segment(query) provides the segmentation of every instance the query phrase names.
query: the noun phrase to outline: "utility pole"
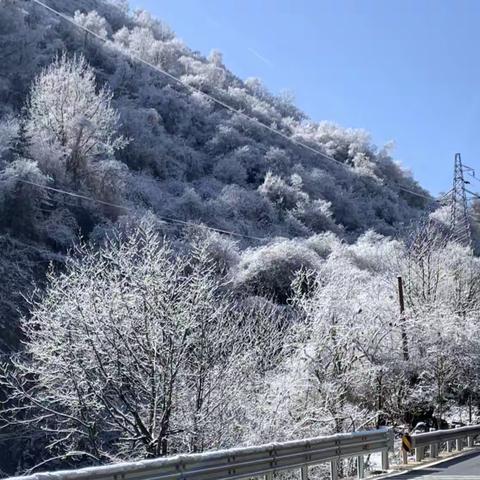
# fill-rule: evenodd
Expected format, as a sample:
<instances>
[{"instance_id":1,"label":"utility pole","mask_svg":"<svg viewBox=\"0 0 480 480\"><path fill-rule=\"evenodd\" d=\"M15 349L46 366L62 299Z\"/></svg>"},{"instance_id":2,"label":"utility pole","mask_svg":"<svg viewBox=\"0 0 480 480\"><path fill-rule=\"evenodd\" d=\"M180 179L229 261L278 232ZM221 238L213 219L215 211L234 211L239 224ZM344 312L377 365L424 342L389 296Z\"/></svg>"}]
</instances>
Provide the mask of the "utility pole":
<instances>
[{"instance_id":1,"label":"utility pole","mask_svg":"<svg viewBox=\"0 0 480 480\"><path fill-rule=\"evenodd\" d=\"M450 226L453 239L465 246L470 246L472 241L470 223L468 214L467 199L465 186L466 182L464 178L464 166L462 162L460 153L456 153L455 156L454 173L453 186L451 196Z\"/></svg>"},{"instance_id":2,"label":"utility pole","mask_svg":"<svg viewBox=\"0 0 480 480\"><path fill-rule=\"evenodd\" d=\"M405 322L405 313L404 315L405 309L404 302L403 281L402 277L398 275L398 293L400 309L400 325L402 344L402 350L404 362L409 360L408 341Z\"/></svg>"}]
</instances>

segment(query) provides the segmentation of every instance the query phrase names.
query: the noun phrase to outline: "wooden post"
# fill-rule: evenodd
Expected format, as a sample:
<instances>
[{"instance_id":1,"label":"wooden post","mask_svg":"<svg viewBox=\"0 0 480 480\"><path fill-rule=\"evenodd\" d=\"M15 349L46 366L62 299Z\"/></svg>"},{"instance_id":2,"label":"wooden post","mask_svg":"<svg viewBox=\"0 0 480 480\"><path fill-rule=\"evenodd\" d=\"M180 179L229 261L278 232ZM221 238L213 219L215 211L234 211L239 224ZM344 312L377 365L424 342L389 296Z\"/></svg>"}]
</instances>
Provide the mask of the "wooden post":
<instances>
[{"instance_id":1,"label":"wooden post","mask_svg":"<svg viewBox=\"0 0 480 480\"><path fill-rule=\"evenodd\" d=\"M469 415L469 423L471 426L472 422L472 395L470 391L468 399Z\"/></svg>"},{"instance_id":2,"label":"wooden post","mask_svg":"<svg viewBox=\"0 0 480 480\"><path fill-rule=\"evenodd\" d=\"M409 357L408 340L406 331L405 320L405 313L404 315L405 309L404 301L403 282L402 277L398 275L398 291L400 310L400 326L402 343L402 347L403 359L408 362Z\"/></svg>"}]
</instances>

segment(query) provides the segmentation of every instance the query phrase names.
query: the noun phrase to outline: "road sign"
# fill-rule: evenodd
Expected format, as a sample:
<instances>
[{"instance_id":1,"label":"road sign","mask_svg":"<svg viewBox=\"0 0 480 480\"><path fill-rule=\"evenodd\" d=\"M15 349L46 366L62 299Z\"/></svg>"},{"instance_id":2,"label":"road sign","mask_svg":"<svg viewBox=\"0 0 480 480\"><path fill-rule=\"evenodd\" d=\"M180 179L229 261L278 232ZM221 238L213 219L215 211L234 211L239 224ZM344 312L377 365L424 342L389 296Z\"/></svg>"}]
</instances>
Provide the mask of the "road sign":
<instances>
[{"instance_id":1,"label":"road sign","mask_svg":"<svg viewBox=\"0 0 480 480\"><path fill-rule=\"evenodd\" d=\"M402 437L402 449L407 452L410 453L412 449L412 439L410 435L408 434L404 434Z\"/></svg>"}]
</instances>

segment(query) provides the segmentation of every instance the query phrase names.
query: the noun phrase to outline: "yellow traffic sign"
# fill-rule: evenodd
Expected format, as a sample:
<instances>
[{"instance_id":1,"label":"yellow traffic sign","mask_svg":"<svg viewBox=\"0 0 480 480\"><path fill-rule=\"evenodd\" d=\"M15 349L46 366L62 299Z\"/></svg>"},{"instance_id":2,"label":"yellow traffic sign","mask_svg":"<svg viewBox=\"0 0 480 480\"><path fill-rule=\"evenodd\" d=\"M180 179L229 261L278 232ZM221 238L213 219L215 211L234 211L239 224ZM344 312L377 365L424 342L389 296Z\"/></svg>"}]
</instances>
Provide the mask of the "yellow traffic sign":
<instances>
[{"instance_id":1,"label":"yellow traffic sign","mask_svg":"<svg viewBox=\"0 0 480 480\"><path fill-rule=\"evenodd\" d=\"M402 437L402 449L405 451L410 453L412 449L412 439L410 435L408 434L404 434Z\"/></svg>"}]
</instances>

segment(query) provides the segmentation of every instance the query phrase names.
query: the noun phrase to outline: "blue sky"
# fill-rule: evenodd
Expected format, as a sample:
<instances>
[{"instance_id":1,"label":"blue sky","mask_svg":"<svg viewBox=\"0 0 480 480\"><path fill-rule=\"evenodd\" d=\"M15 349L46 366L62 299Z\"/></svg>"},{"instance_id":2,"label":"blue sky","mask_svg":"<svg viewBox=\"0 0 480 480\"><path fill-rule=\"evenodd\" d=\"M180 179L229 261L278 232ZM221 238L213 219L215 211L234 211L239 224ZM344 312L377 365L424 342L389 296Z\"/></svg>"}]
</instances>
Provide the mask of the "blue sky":
<instances>
[{"instance_id":1,"label":"blue sky","mask_svg":"<svg viewBox=\"0 0 480 480\"><path fill-rule=\"evenodd\" d=\"M395 141L394 157L413 172L415 178L434 194L451 189L454 152L461 152L464 163L478 169L480 179L480 67L480 2L473 0L162 0L131 0L131 6L144 8L168 23L190 48L206 54L213 48L223 51L225 64L241 78L258 77L274 92L288 90L294 93L297 103L313 120L331 120L343 126L364 128L370 132L376 145L382 145L391 140Z\"/></svg>"}]
</instances>

